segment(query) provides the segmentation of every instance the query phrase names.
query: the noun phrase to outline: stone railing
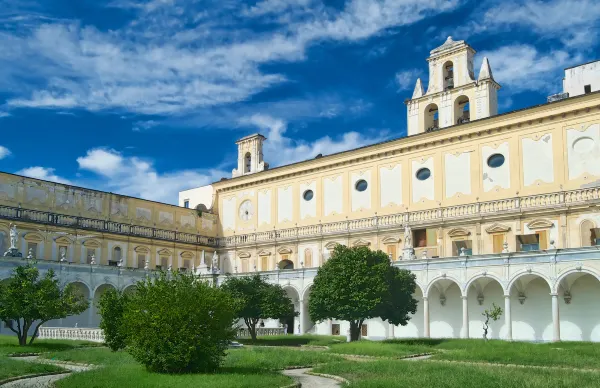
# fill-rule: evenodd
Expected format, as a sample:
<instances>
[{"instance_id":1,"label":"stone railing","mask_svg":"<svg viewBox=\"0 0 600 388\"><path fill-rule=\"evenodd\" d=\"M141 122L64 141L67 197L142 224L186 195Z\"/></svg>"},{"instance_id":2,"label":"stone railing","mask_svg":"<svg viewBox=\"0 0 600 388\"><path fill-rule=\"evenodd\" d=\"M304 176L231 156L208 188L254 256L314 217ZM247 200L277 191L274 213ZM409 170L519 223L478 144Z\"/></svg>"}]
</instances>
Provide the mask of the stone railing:
<instances>
[{"instance_id":1,"label":"stone railing","mask_svg":"<svg viewBox=\"0 0 600 388\"><path fill-rule=\"evenodd\" d=\"M96 328L73 328L51 327L40 327L38 333L38 339L49 339L72 340L78 340L103 343L104 341L104 335L102 329Z\"/></svg>"},{"instance_id":2,"label":"stone railing","mask_svg":"<svg viewBox=\"0 0 600 388\"><path fill-rule=\"evenodd\" d=\"M591 188L511 198L446 207L387 215L370 217L354 220L350 220L262 232L220 238L218 242L220 247L229 247L267 241L278 241L293 240L304 237L312 237L360 231L402 227L406 223L413 225L440 223L447 220L454 220L483 217L491 214L498 215L552 208L557 208L579 204L584 204L591 201L600 201L600 188Z\"/></svg>"},{"instance_id":3,"label":"stone railing","mask_svg":"<svg viewBox=\"0 0 600 388\"><path fill-rule=\"evenodd\" d=\"M257 331L257 336L272 336L283 335L286 333L285 328L282 327L278 328L266 328L260 327L256 329ZM247 338L251 337L250 334L249 330L246 328L239 328L238 331L237 337L240 338Z\"/></svg>"},{"instance_id":4,"label":"stone railing","mask_svg":"<svg viewBox=\"0 0 600 388\"><path fill-rule=\"evenodd\" d=\"M206 246L217 246L217 238L188 233L161 229L124 223L79 217L34 210L4 206L0 206L0 218L15 220L32 221L37 223L70 227L101 232L105 232L170 241L196 244Z\"/></svg>"}]
</instances>

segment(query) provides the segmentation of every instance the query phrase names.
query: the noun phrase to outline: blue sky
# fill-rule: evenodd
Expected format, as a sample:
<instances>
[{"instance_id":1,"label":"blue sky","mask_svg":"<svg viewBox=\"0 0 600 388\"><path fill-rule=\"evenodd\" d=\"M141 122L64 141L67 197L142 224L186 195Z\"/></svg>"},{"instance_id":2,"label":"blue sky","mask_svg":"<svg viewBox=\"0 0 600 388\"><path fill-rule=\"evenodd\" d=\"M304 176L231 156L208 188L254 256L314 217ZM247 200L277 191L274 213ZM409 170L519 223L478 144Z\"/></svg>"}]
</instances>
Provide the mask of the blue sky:
<instances>
[{"instance_id":1,"label":"blue sky","mask_svg":"<svg viewBox=\"0 0 600 388\"><path fill-rule=\"evenodd\" d=\"M0 170L9 172L176 204L178 191L229 177L236 163L236 139L258 131L268 137L264 159L276 166L406 135L406 109L403 101L411 96L417 76L427 83L427 55L450 35L456 40L465 40L478 51L475 66L477 73L483 56L488 57L496 80L503 86L498 96L501 113L545 102L546 96L561 91L562 68L599 58L600 2L592 0L504 1L420 0L263 0L257 1L201 0L0 0Z\"/></svg>"}]
</instances>

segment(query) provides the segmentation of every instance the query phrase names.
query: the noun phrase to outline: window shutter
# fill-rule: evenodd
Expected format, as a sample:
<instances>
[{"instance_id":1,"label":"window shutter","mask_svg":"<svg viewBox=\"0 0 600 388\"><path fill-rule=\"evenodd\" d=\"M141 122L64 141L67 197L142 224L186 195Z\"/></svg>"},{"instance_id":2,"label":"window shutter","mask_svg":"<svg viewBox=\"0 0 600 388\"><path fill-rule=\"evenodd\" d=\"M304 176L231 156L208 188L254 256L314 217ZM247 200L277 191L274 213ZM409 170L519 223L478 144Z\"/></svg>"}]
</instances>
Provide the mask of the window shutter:
<instances>
[{"instance_id":1,"label":"window shutter","mask_svg":"<svg viewBox=\"0 0 600 388\"><path fill-rule=\"evenodd\" d=\"M539 238L539 248L540 250L544 250L548 249L548 240L547 235L548 231L544 231L546 230L537 232L535 233L538 234Z\"/></svg>"},{"instance_id":2,"label":"window shutter","mask_svg":"<svg viewBox=\"0 0 600 388\"><path fill-rule=\"evenodd\" d=\"M493 240L493 253L501 253L503 249L503 245L505 240L505 234L501 233L497 234L492 234Z\"/></svg>"}]
</instances>

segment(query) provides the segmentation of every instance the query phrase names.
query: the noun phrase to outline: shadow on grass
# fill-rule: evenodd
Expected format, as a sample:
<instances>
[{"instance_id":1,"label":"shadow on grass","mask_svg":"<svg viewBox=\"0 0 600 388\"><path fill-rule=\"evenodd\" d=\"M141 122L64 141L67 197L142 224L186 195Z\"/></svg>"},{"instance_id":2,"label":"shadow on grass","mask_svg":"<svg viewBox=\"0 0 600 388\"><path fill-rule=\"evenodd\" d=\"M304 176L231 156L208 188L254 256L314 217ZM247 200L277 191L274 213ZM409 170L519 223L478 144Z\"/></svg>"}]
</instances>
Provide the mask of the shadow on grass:
<instances>
[{"instance_id":1,"label":"shadow on grass","mask_svg":"<svg viewBox=\"0 0 600 388\"><path fill-rule=\"evenodd\" d=\"M381 341L384 343L393 344L399 344L411 346L429 346L434 347L439 345L445 342L448 342L448 339L444 339L442 338L438 339L422 338L416 339L393 339Z\"/></svg>"}]
</instances>

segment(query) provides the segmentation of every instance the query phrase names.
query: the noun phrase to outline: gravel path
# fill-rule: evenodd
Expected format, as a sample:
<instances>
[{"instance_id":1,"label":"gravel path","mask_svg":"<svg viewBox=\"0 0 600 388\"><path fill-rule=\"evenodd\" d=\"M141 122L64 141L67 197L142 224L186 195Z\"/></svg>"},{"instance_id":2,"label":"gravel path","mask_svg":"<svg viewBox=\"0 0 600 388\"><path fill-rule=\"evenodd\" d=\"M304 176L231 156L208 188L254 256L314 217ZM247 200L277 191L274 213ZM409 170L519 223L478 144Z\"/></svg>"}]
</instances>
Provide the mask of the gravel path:
<instances>
[{"instance_id":1,"label":"gravel path","mask_svg":"<svg viewBox=\"0 0 600 388\"><path fill-rule=\"evenodd\" d=\"M301 383L302 388L335 388L340 387L340 383L335 380L323 377L310 375L304 373L312 370L312 368L307 368L305 369L299 369L287 370L283 371L283 374L292 378Z\"/></svg>"},{"instance_id":2,"label":"gravel path","mask_svg":"<svg viewBox=\"0 0 600 388\"><path fill-rule=\"evenodd\" d=\"M35 377L13 381L1 386L4 388L51 388L54 382L69 375L71 373L63 373L61 374ZM73 372L80 372L92 369L93 367L82 365L65 364L55 361L46 359L42 359L37 356L29 356L27 357L17 357L13 358L23 361L56 365Z\"/></svg>"}]
</instances>

